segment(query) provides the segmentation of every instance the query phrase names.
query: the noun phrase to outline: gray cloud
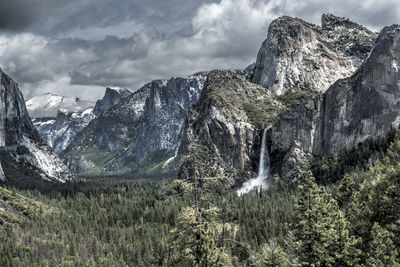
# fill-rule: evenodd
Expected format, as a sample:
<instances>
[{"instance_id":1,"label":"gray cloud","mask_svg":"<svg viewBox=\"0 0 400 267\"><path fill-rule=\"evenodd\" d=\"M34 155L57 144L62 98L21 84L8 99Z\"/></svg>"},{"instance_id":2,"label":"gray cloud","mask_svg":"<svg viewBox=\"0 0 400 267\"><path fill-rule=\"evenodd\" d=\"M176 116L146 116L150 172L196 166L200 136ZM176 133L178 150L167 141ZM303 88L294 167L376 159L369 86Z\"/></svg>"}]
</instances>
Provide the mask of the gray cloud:
<instances>
[{"instance_id":1,"label":"gray cloud","mask_svg":"<svg viewBox=\"0 0 400 267\"><path fill-rule=\"evenodd\" d=\"M377 7L373 1L343 1L329 2L310 0L303 1L291 0L223 0L214 3L210 1L180 0L159 1L97 0L72 0L67 2L58 0L29 0L39 5L26 5L27 11L18 8L18 4L28 1L13 0L14 6L9 5L10 14L27 14L24 20L16 22L9 18L0 23L0 28L17 31L22 29L31 33L7 33L0 35L0 66L17 80L28 97L43 92L50 91L61 94L93 99L101 96L105 86L119 86L137 89L146 82L155 79L189 75L195 72L217 68L243 68L254 61L258 50L266 36L267 28L270 22L277 17L283 15L297 16L309 21L319 24L322 13L327 12L346 17L377 30L388 24L400 21L400 8L396 4L397 0L388 0ZM61 38L62 34L78 38ZM43 9L44 3L48 4L47 9Z\"/></svg>"},{"instance_id":2,"label":"gray cloud","mask_svg":"<svg viewBox=\"0 0 400 267\"><path fill-rule=\"evenodd\" d=\"M89 32L108 27L117 26L128 21L135 21L135 24L142 24L146 26L152 25L162 31L169 32L179 30L183 25L187 25L196 12L197 8L202 4L212 2L217 0L166 0L164 1L154 0L71 0L67 1L63 0L14 0L10 1L1 1L0 6L0 29L8 31L20 31L25 30L36 33L48 35L67 34L67 35L81 32L89 33L83 30L89 28ZM131 33L129 30L133 24L127 24L124 32Z\"/></svg>"}]
</instances>

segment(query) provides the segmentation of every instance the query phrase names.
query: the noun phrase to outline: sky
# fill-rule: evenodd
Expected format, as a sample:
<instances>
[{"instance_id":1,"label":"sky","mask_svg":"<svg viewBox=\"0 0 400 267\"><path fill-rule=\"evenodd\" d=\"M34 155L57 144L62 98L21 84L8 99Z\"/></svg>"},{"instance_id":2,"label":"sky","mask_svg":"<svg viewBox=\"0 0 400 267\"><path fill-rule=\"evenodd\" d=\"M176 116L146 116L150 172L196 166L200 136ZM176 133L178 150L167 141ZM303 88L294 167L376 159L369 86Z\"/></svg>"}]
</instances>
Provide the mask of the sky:
<instances>
[{"instance_id":1,"label":"sky","mask_svg":"<svg viewBox=\"0 0 400 267\"><path fill-rule=\"evenodd\" d=\"M400 22L400 0L373 1L369 0L342 0L330 1L306 0L141 0L0 0L0 68L18 82L26 99L39 94L50 92L61 95L79 97L83 99L94 100L102 97L106 86L125 87L135 91L151 80L187 76L196 72L214 69L243 69L255 61L258 50L266 37L269 23L280 16L286 15L297 17L316 24L320 24L321 15L328 12L343 17L347 17L378 32L384 26Z\"/></svg>"}]
</instances>

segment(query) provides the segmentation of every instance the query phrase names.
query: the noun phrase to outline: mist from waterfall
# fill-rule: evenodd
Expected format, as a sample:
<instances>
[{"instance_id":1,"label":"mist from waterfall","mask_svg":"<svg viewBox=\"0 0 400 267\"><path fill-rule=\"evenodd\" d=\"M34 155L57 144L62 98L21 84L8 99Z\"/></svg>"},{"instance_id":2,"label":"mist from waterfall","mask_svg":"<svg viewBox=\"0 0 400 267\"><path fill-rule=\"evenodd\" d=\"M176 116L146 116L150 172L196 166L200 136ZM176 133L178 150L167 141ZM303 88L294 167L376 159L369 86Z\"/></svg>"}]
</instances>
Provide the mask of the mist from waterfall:
<instances>
[{"instance_id":1,"label":"mist from waterfall","mask_svg":"<svg viewBox=\"0 0 400 267\"><path fill-rule=\"evenodd\" d=\"M270 164L269 153L266 144L266 137L267 129L264 129L263 132L261 145L260 152L259 165L258 172L258 176L243 183L242 187L237 190L236 192L239 196L240 195L250 192L254 189L267 189L268 187L268 182L267 180L269 176L269 168Z\"/></svg>"}]
</instances>

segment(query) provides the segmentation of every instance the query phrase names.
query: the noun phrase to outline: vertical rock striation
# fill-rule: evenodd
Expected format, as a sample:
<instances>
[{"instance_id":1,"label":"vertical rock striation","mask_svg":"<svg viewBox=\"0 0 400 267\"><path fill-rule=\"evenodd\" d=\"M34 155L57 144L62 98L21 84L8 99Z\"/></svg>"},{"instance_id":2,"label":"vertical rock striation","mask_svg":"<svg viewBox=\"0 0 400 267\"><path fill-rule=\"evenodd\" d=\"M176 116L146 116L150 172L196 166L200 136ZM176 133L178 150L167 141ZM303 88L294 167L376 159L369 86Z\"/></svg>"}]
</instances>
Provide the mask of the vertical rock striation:
<instances>
[{"instance_id":1,"label":"vertical rock striation","mask_svg":"<svg viewBox=\"0 0 400 267\"><path fill-rule=\"evenodd\" d=\"M334 155L344 148L350 149L357 148L359 144L370 138L386 137L390 131L399 127L400 123L400 76L398 68L400 61L400 26L394 25L382 30L370 55L358 71L350 78L339 80L328 89L324 94L296 105L284 114L276 125L269 130L269 138L270 148L272 155L274 168L284 176L290 177L294 174L290 170L297 166L303 170L307 168L311 156Z\"/></svg>"},{"instance_id":2,"label":"vertical rock striation","mask_svg":"<svg viewBox=\"0 0 400 267\"><path fill-rule=\"evenodd\" d=\"M33 173L44 178L53 179L60 181L65 181L72 178L68 170L49 146L43 144L40 135L34 127L28 114L23 97L16 83L8 76L0 70L1 81L0 96L0 160L2 164L7 163L8 167L11 165L15 168L29 169ZM8 170L4 169L5 177L13 176L13 173Z\"/></svg>"},{"instance_id":3,"label":"vertical rock striation","mask_svg":"<svg viewBox=\"0 0 400 267\"><path fill-rule=\"evenodd\" d=\"M149 83L128 97L94 120L76 137L74 142L61 154L65 162L72 171L91 175L106 174L124 174L133 172L144 175L152 175L160 173L169 173L174 171L174 158L181 139L183 126L189 106L197 102L206 76L200 73L186 78L173 78L169 80L157 80Z\"/></svg>"}]
</instances>

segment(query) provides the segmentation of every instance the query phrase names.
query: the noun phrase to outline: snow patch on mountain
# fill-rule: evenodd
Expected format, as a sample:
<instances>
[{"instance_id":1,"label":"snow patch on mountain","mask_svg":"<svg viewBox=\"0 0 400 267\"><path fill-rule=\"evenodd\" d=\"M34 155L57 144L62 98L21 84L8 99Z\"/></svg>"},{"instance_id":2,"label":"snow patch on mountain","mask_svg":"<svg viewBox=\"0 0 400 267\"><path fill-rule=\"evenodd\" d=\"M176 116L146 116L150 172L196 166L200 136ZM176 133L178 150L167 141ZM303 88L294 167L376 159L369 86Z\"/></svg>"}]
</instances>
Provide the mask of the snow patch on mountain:
<instances>
[{"instance_id":1,"label":"snow patch on mountain","mask_svg":"<svg viewBox=\"0 0 400 267\"><path fill-rule=\"evenodd\" d=\"M50 93L46 93L41 95L33 97L26 101L26 105L29 113L32 118L45 117L56 117L58 110L62 110L64 112L79 112L84 110L90 107L93 107L95 103L93 101L83 100L76 97L69 97L61 96Z\"/></svg>"}]
</instances>

